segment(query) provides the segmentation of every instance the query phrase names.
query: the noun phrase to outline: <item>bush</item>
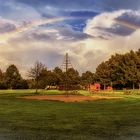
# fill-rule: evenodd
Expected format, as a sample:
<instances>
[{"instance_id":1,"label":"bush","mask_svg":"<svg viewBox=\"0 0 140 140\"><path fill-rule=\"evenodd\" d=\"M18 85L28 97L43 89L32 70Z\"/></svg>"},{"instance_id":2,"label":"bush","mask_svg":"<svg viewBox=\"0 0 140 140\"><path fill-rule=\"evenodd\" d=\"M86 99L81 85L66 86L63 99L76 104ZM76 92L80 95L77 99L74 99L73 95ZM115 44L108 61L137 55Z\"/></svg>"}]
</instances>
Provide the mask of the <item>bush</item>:
<instances>
[{"instance_id":1,"label":"bush","mask_svg":"<svg viewBox=\"0 0 140 140\"><path fill-rule=\"evenodd\" d=\"M0 89L8 89L8 88L6 84L7 83L1 82L0 83Z\"/></svg>"},{"instance_id":2,"label":"bush","mask_svg":"<svg viewBox=\"0 0 140 140\"><path fill-rule=\"evenodd\" d=\"M127 95L140 95L140 91L136 90L124 90L124 94Z\"/></svg>"},{"instance_id":3,"label":"bush","mask_svg":"<svg viewBox=\"0 0 140 140\"><path fill-rule=\"evenodd\" d=\"M127 95L131 95L131 90L124 90L124 94Z\"/></svg>"}]
</instances>

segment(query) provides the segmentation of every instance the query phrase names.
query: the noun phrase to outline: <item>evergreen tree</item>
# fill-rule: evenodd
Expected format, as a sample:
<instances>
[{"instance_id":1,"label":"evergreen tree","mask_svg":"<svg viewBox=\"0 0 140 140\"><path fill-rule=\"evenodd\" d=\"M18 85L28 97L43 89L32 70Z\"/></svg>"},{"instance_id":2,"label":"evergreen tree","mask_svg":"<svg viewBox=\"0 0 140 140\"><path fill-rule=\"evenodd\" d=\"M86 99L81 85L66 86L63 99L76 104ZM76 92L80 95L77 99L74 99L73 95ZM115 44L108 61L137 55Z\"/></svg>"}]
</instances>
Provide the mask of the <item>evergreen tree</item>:
<instances>
[{"instance_id":1,"label":"evergreen tree","mask_svg":"<svg viewBox=\"0 0 140 140\"><path fill-rule=\"evenodd\" d=\"M9 66L6 71L5 76L5 82L8 88L13 89L17 89L18 87L18 83L21 82L22 78L20 74L18 69L17 68L14 64L13 64Z\"/></svg>"}]
</instances>

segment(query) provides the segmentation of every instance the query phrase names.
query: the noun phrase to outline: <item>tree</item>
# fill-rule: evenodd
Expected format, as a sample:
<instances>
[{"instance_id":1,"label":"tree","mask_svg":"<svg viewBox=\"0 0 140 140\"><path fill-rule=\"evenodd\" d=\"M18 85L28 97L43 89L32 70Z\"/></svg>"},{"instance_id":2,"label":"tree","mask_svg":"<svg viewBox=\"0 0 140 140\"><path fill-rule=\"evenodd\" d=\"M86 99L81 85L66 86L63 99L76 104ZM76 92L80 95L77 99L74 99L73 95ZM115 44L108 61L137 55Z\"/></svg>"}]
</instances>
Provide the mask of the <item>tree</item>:
<instances>
[{"instance_id":1,"label":"tree","mask_svg":"<svg viewBox=\"0 0 140 140\"><path fill-rule=\"evenodd\" d=\"M84 72L86 73L82 73L81 80L81 84L85 86L90 84L93 83L94 79L94 73L93 73L89 71Z\"/></svg>"},{"instance_id":2,"label":"tree","mask_svg":"<svg viewBox=\"0 0 140 140\"><path fill-rule=\"evenodd\" d=\"M54 75L56 78L56 85L58 86L64 84L64 74L62 70L58 67L55 67L53 71Z\"/></svg>"},{"instance_id":3,"label":"tree","mask_svg":"<svg viewBox=\"0 0 140 140\"><path fill-rule=\"evenodd\" d=\"M107 70L109 73L110 85L111 85L117 88L121 88L120 89L124 87L126 82L125 75L125 69L126 67L124 63L124 55L118 54L114 54L116 55L112 55L110 59L108 61L108 70Z\"/></svg>"},{"instance_id":4,"label":"tree","mask_svg":"<svg viewBox=\"0 0 140 140\"><path fill-rule=\"evenodd\" d=\"M39 82L38 87L42 89L45 89L47 85L48 73L48 72L47 68L43 68L45 69L42 69L41 73L40 71Z\"/></svg>"},{"instance_id":5,"label":"tree","mask_svg":"<svg viewBox=\"0 0 140 140\"><path fill-rule=\"evenodd\" d=\"M109 64L107 60L106 62L102 62L96 69L95 77L96 81L102 84L103 86L104 84L104 90L107 84L108 85L109 85L111 81L110 76L110 72L109 67L108 63Z\"/></svg>"},{"instance_id":6,"label":"tree","mask_svg":"<svg viewBox=\"0 0 140 140\"><path fill-rule=\"evenodd\" d=\"M42 72L45 68L45 64L44 66L41 62L37 61L38 62L35 62L34 66L29 70L28 75L28 76L34 80L35 82L35 86L36 92L34 93L38 94L38 86L40 78L41 71Z\"/></svg>"},{"instance_id":7,"label":"tree","mask_svg":"<svg viewBox=\"0 0 140 140\"><path fill-rule=\"evenodd\" d=\"M5 82L5 72L4 74L0 68L0 89L7 89L8 88Z\"/></svg>"},{"instance_id":8,"label":"tree","mask_svg":"<svg viewBox=\"0 0 140 140\"><path fill-rule=\"evenodd\" d=\"M57 81L57 77L56 77L55 73L54 73L50 70L44 69L40 74L40 79L39 84L41 84L40 87L42 85L44 89L47 85L50 86L56 86Z\"/></svg>"},{"instance_id":9,"label":"tree","mask_svg":"<svg viewBox=\"0 0 140 140\"><path fill-rule=\"evenodd\" d=\"M125 63L127 64L126 67L125 75L125 79L127 79L126 81L126 85L130 85L131 86L132 84L132 88L135 89L135 87L140 80L140 71L139 67L140 63L139 59L137 55L134 51L131 50L130 52L124 55L125 59Z\"/></svg>"},{"instance_id":10,"label":"tree","mask_svg":"<svg viewBox=\"0 0 140 140\"><path fill-rule=\"evenodd\" d=\"M20 80L17 84L17 89L29 89L29 86L27 80L21 79L23 80Z\"/></svg>"},{"instance_id":11,"label":"tree","mask_svg":"<svg viewBox=\"0 0 140 140\"><path fill-rule=\"evenodd\" d=\"M4 80L3 79L3 74L1 68L0 70L0 81Z\"/></svg>"},{"instance_id":12,"label":"tree","mask_svg":"<svg viewBox=\"0 0 140 140\"><path fill-rule=\"evenodd\" d=\"M138 71L137 70L138 81L139 89L140 87L140 48L137 52L136 50L137 59L137 63L136 63Z\"/></svg>"},{"instance_id":13,"label":"tree","mask_svg":"<svg viewBox=\"0 0 140 140\"><path fill-rule=\"evenodd\" d=\"M137 88L139 83L140 83L140 50L139 50L136 52L135 52L131 50L131 51L127 53L122 55L123 54L116 54L112 56L111 57L110 59L104 62L103 62L97 67L95 75L96 75L96 80L97 80L102 84L110 85L112 82L114 87L119 88L130 87L134 89L137 85Z\"/></svg>"},{"instance_id":14,"label":"tree","mask_svg":"<svg viewBox=\"0 0 140 140\"><path fill-rule=\"evenodd\" d=\"M64 78L65 76L64 81L67 85L65 86L68 88L75 89L75 87L77 87L80 83L80 77L78 71L72 68L70 68L67 70L68 71L64 73Z\"/></svg>"},{"instance_id":15,"label":"tree","mask_svg":"<svg viewBox=\"0 0 140 140\"><path fill-rule=\"evenodd\" d=\"M8 88L13 89L17 89L18 87L18 83L21 82L22 78L20 74L18 69L17 68L14 64L13 64L9 66L6 71L5 76L5 82Z\"/></svg>"}]
</instances>

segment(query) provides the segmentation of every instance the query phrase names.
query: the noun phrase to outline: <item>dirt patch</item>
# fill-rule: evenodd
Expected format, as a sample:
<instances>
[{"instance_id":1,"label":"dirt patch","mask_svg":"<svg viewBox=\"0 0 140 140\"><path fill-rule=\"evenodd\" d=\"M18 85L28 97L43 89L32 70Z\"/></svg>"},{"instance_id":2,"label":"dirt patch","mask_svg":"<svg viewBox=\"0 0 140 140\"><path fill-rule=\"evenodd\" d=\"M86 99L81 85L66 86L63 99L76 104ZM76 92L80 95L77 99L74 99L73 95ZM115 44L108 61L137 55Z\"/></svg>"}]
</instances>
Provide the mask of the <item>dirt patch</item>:
<instances>
[{"instance_id":1,"label":"dirt patch","mask_svg":"<svg viewBox=\"0 0 140 140\"><path fill-rule=\"evenodd\" d=\"M50 100L59 101L70 102L74 102L89 101L95 100L108 99L119 99L122 97L115 97L101 96L89 96L75 95L68 95L70 96L62 95L40 95L36 96L27 96L21 97L19 98L27 99L42 100Z\"/></svg>"},{"instance_id":2,"label":"dirt patch","mask_svg":"<svg viewBox=\"0 0 140 140\"><path fill-rule=\"evenodd\" d=\"M119 97L107 96L91 96L92 98L96 100L103 99L120 99L124 97Z\"/></svg>"}]
</instances>

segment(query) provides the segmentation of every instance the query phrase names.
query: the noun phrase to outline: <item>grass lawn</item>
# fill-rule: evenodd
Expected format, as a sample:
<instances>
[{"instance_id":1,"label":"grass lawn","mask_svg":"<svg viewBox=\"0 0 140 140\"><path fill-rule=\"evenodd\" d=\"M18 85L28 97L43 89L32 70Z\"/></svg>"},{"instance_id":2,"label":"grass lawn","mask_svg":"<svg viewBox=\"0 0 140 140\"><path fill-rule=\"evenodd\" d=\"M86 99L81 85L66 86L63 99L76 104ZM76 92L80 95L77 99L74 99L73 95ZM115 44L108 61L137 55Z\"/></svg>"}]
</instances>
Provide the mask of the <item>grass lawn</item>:
<instances>
[{"instance_id":1,"label":"grass lawn","mask_svg":"<svg viewBox=\"0 0 140 140\"><path fill-rule=\"evenodd\" d=\"M95 101L85 102L77 103L79 102L71 103L67 103L56 101L48 101L30 100L20 99L15 97L25 95L30 95L35 92L32 90L1 90L0 93L0 140L139 140L140 138L140 95L124 95L121 93L115 94L118 96L124 96L124 99L114 100L99 100ZM55 91L45 91L40 90L40 94L64 94L61 92ZM90 95L89 93L84 91L80 91L80 93L86 95ZM99 93L102 97L105 93ZM114 95L114 93L111 93L107 96Z\"/></svg>"}]
</instances>

